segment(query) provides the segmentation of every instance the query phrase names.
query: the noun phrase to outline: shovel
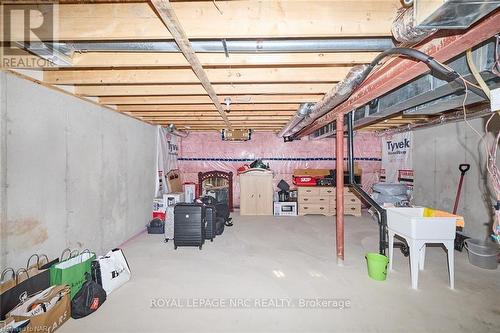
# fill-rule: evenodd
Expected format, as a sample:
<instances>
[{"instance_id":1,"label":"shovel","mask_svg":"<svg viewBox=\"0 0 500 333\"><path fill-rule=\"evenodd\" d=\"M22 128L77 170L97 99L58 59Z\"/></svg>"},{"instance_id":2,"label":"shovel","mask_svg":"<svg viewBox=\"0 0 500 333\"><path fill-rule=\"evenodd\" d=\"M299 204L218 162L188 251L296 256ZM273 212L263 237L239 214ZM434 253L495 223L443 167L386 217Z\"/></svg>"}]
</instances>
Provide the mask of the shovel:
<instances>
[{"instance_id":1,"label":"shovel","mask_svg":"<svg viewBox=\"0 0 500 333\"><path fill-rule=\"evenodd\" d=\"M460 164L459 167L461 174L458 187L454 206L453 210L453 214L456 214L460 198L462 185L463 185L463 180L466 173L470 168L470 164ZM455 240L454 245L455 250L460 251L460 253L463 249L465 239L470 238L458 232L457 231Z\"/></svg>"}]
</instances>

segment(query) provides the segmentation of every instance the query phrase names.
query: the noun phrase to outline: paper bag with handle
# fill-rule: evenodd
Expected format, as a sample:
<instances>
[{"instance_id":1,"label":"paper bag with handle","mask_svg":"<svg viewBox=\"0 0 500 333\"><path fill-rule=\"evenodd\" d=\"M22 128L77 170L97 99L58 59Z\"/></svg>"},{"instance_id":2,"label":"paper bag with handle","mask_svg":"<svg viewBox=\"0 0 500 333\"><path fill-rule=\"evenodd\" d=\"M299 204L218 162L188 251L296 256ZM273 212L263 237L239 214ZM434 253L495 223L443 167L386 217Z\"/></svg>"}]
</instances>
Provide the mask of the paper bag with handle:
<instances>
[{"instance_id":1,"label":"paper bag with handle","mask_svg":"<svg viewBox=\"0 0 500 333\"><path fill-rule=\"evenodd\" d=\"M32 332L51 333L58 329L61 325L69 319L71 315L70 299L69 294L69 287L65 285L52 286L34 295L25 299L7 314L8 317L11 317L17 321L27 320L31 321L24 330L27 332Z\"/></svg>"}]
</instances>

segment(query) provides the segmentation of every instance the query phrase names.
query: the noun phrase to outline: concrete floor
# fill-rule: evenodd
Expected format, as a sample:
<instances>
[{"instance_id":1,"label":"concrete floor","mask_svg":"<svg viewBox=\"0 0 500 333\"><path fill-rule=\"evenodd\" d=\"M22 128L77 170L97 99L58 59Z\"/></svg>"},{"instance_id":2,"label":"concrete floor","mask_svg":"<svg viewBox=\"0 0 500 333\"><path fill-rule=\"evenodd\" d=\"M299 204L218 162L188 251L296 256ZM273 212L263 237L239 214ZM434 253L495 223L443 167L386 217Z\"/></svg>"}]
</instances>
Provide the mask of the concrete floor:
<instances>
[{"instance_id":1,"label":"concrete floor","mask_svg":"<svg viewBox=\"0 0 500 333\"><path fill-rule=\"evenodd\" d=\"M236 212L234 225L212 243L206 243L201 252L196 248L180 248L175 252L172 243L165 244L160 235L142 235L124 247L133 275L132 280L113 293L97 312L86 318L68 321L58 332L318 332L500 332L500 270L493 271L483 270L469 265L466 252L455 254L455 291L448 288L446 254L440 247L427 249L426 269L420 272L419 291L411 290L408 260L395 250L394 270L385 282L369 280L364 256L367 251L376 251L378 247L377 226L367 215L360 218L346 217L346 259L343 268L337 265L335 257L335 226L332 218L316 216L279 218L271 217L239 217ZM334 303L328 308L299 308L301 300L315 298L344 299L350 302L350 308L334 308ZM202 308L194 302L210 302L211 308ZM220 308L216 300L227 303L225 309ZM228 302L230 297L235 303L242 302L240 308ZM284 308L288 299L292 307Z\"/></svg>"}]
</instances>

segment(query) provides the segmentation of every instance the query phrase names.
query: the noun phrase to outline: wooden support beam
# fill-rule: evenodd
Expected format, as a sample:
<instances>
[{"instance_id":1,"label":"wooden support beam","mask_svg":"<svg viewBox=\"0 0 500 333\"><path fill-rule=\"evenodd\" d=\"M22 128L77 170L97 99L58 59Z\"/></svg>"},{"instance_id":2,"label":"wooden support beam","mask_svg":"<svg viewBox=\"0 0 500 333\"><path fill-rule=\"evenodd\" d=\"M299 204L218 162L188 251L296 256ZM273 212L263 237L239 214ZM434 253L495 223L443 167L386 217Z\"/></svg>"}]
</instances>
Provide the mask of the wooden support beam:
<instances>
[{"instance_id":1,"label":"wooden support beam","mask_svg":"<svg viewBox=\"0 0 500 333\"><path fill-rule=\"evenodd\" d=\"M116 97L102 97L98 99L100 103L108 105L114 105L133 104L137 105L142 104L205 104L210 103L211 100L209 96L142 96L126 97L122 96ZM232 105L237 104L246 104L263 103L267 104L272 103L283 103L287 104L292 103L313 102L321 99L323 95L313 94L315 95L241 95L231 96ZM218 107L224 112L224 107L220 104L224 102L224 97L218 97Z\"/></svg>"},{"instance_id":2,"label":"wooden support beam","mask_svg":"<svg viewBox=\"0 0 500 333\"><path fill-rule=\"evenodd\" d=\"M328 1L316 0L286 1L259 1L246 0L242 1L216 1L221 13L212 1L185 1L171 3L189 38L251 38L304 37L390 36L392 20L397 9L400 5L399 0L336 0ZM58 6L58 21L59 40L142 40L171 38L170 34L146 1L139 3L84 3L62 4ZM52 34L42 25L37 33L43 41L52 38ZM13 26L15 30L24 31L21 21L15 21ZM44 5L39 5L40 10L44 11ZM14 8L24 8L20 4Z\"/></svg>"},{"instance_id":3,"label":"wooden support beam","mask_svg":"<svg viewBox=\"0 0 500 333\"><path fill-rule=\"evenodd\" d=\"M119 105L117 108L118 111L209 111L213 110L216 111L214 104L200 104L198 105ZM297 110L300 104L237 104L235 105L231 105L231 112L236 111L271 111L269 112L280 110Z\"/></svg>"},{"instance_id":4,"label":"wooden support beam","mask_svg":"<svg viewBox=\"0 0 500 333\"><path fill-rule=\"evenodd\" d=\"M147 95L151 96L182 95L207 95L201 84L166 84L164 85L80 85L75 87L75 94L83 96L142 96ZM260 84L256 83L254 84L213 84L215 90L218 95L257 94L323 94L333 88L333 84L329 83L300 83Z\"/></svg>"},{"instance_id":5,"label":"wooden support beam","mask_svg":"<svg viewBox=\"0 0 500 333\"><path fill-rule=\"evenodd\" d=\"M44 82L52 84L89 84L93 85L100 84L154 84L177 83L199 83L200 81L191 69L128 69L106 70L57 70L44 72ZM210 69L206 69L208 80L212 83L253 83L257 82L264 83L280 82L289 83L297 82L330 83L337 82L343 79L351 67L308 67L270 68L264 67L262 68L242 68L224 69L220 68Z\"/></svg>"},{"instance_id":6,"label":"wooden support beam","mask_svg":"<svg viewBox=\"0 0 500 333\"><path fill-rule=\"evenodd\" d=\"M326 65L352 65L370 63L376 56L378 52L353 52L351 53L256 53L249 54L231 53L228 58L224 53L197 53L198 58L203 66L219 67L238 66L296 66L313 65L317 66ZM73 67L81 68L88 67L96 68L139 67L185 67L190 65L182 54L178 53L124 52L89 52L87 53L74 53L72 60Z\"/></svg>"},{"instance_id":7,"label":"wooden support beam","mask_svg":"<svg viewBox=\"0 0 500 333\"><path fill-rule=\"evenodd\" d=\"M162 21L173 36L179 48L191 66L193 71L199 80L217 109L228 128L231 128L231 124L226 116L224 109L220 104L219 99L207 75L195 53L193 50L188 38L183 29L169 1L167 0L151 0L151 4L153 5Z\"/></svg>"}]
</instances>

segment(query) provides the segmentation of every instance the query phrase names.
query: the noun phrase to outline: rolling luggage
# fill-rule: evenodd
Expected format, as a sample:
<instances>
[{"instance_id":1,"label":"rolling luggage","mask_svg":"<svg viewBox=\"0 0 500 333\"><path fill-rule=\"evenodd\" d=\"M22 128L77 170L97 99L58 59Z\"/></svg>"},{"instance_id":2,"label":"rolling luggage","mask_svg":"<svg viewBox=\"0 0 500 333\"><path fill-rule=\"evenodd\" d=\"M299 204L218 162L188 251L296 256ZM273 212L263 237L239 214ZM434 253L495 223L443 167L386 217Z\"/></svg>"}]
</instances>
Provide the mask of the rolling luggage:
<instances>
[{"instance_id":1,"label":"rolling luggage","mask_svg":"<svg viewBox=\"0 0 500 333\"><path fill-rule=\"evenodd\" d=\"M225 226L225 222L223 218L219 217L217 217L216 220L216 235L221 235L223 233Z\"/></svg>"},{"instance_id":2,"label":"rolling luggage","mask_svg":"<svg viewBox=\"0 0 500 333\"><path fill-rule=\"evenodd\" d=\"M201 201L206 205L211 205L215 206L216 210L216 216L219 217L223 218L226 226L232 226L230 215L230 211L229 206L227 202L220 202L216 199L211 196L203 196L205 197L201 197Z\"/></svg>"},{"instance_id":3,"label":"rolling luggage","mask_svg":"<svg viewBox=\"0 0 500 333\"><path fill-rule=\"evenodd\" d=\"M174 206L168 206L166 210L165 227L164 225L165 232L164 234L165 238L165 242L167 242L174 239Z\"/></svg>"},{"instance_id":4,"label":"rolling luggage","mask_svg":"<svg viewBox=\"0 0 500 333\"><path fill-rule=\"evenodd\" d=\"M198 246L201 251L205 236L205 212L204 205L194 203L192 204L182 203L176 205L174 209L174 247L176 250L178 246Z\"/></svg>"},{"instance_id":5,"label":"rolling luggage","mask_svg":"<svg viewBox=\"0 0 500 333\"><path fill-rule=\"evenodd\" d=\"M210 239L212 242L216 235L217 227L216 223L217 223L216 209L215 206L210 205L206 205L205 208L206 225L205 234L205 239Z\"/></svg>"}]
</instances>

